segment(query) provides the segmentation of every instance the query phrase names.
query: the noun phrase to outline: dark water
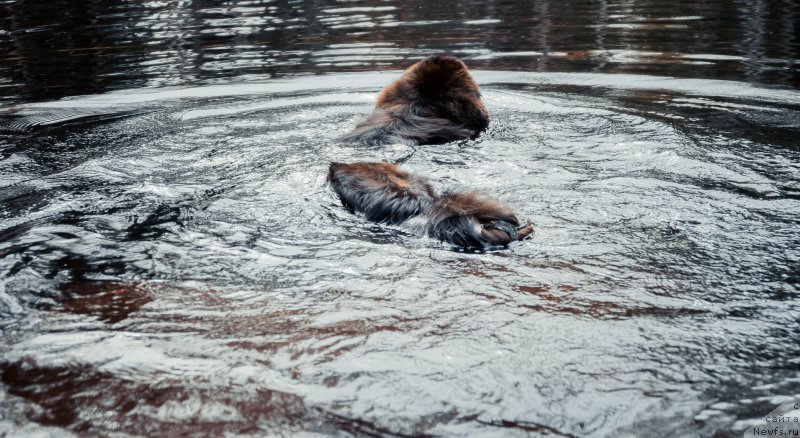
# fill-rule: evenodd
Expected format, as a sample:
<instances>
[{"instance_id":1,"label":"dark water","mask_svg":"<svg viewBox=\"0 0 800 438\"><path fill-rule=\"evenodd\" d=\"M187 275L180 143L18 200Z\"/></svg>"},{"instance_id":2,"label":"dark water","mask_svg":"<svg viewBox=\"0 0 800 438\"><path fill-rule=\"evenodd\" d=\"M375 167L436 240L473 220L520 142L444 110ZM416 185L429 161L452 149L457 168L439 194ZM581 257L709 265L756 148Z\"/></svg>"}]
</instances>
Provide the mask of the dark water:
<instances>
[{"instance_id":1,"label":"dark water","mask_svg":"<svg viewBox=\"0 0 800 438\"><path fill-rule=\"evenodd\" d=\"M704 0L686 2L632 1L483 1L461 2L343 1L189 1L0 0L0 95L7 100L49 100L75 94L89 94L111 89L236 82L292 75L405 68L409 62L427 54L447 52L466 58L472 68L498 70L630 73L737 80L775 86L800 87L800 4L795 1L750 1Z\"/></svg>"},{"instance_id":2,"label":"dark water","mask_svg":"<svg viewBox=\"0 0 800 438\"><path fill-rule=\"evenodd\" d=\"M0 1L0 331L0 435L304 436L739 436L754 421L785 401L800 399L800 92L797 3L700 1L673 6L659 2L274 2ZM468 255L434 242L410 227L374 226L342 209L323 180L331 160L404 160L404 167L430 176L438 188L484 190L536 224L535 238L502 251ZM335 140L369 112L378 90L415 59L438 52L456 53L473 68L494 121L478 140L437 146L365 148L344 145Z\"/></svg>"}]
</instances>

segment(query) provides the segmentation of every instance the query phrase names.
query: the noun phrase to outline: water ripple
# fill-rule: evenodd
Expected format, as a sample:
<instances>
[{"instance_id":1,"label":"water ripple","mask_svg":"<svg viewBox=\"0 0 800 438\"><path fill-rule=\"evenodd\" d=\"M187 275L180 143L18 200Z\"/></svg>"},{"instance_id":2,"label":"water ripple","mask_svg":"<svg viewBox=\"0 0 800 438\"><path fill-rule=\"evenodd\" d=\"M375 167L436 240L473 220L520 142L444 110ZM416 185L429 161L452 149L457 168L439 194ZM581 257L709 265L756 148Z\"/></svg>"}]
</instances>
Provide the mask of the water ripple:
<instances>
[{"instance_id":1,"label":"water ripple","mask_svg":"<svg viewBox=\"0 0 800 438\"><path fill-rule=\"evenodd\" d=\"M371 109L375 95L392 74L347 74L218 85L120 91L59 101L16 105L3 112L0 175L8 175L0 194L0 303L5 394L0 407L15 426L0 426L23 434L28 420L81 433L281 433L447 435L607 435L638 432L642 422L658 422L662 431L733 431L748 418L769 411L746 401L796 391L793 338L798 322L799 152L779 135L766 142L762 132L795 132L800 118L797 94L733 82L626 75L477 71L493 123L477 140L435 146L371 148L341 145L336 139ZM537 226L534 239L481 255L459 252L427 238L417 226L372 225L344 210L324 182L329 161L399 160L409 169L428 175L437 189L481 189L508 203ZM351 47L324 56L347 57ZM762 387L767 366L773 386Z\"/></svg>"}]
</instances>

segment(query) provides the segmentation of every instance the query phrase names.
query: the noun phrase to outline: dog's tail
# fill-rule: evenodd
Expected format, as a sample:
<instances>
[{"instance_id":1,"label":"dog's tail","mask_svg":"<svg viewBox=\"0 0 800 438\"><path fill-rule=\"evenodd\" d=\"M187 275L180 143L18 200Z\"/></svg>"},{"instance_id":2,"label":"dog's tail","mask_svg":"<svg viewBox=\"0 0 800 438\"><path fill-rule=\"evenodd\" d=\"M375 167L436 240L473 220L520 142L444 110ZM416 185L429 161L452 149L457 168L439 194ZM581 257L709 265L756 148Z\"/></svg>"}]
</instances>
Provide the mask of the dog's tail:
<instances>
[{"instance_id":1,"label":"dog's tail","mask_svg":"<svg viewBox=\"0 0 800 438\"><path fill-rule=\"evenodd\" d=\"M466 193L446 193L435 200L430 213L427 228L429 236L467 249L482 250L493 247L507 246L510 242L526 239L533 231L533 227L530 222L520 227L517 217L509 208L497 201L477 192Z\"/></svg>"}]
</instances>

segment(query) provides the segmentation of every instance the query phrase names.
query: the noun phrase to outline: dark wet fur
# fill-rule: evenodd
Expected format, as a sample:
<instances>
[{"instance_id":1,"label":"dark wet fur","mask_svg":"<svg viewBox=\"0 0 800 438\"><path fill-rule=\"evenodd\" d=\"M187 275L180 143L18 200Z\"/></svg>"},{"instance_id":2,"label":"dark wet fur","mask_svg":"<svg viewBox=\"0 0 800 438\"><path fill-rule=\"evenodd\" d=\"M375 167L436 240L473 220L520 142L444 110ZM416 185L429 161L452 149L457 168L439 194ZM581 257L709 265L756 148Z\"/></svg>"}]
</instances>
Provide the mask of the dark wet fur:
<instances>
[{"instance_id":1,"label":"dark wet fur","mask_svg":"<svg viewBox=\"0 0 800 438\"><path fill-rule=\"evenodd\" d=\"M520 228L520 223L513 211L502 203L477 192L466 193L447 193L435 199L429 217L427 228L429 236L467 249L481 250L489 248L506 246L513 241L522 240L533 232L533 228L530 222Z\"/></svg>"},{"instance_id":2,"label":"dark wet fur","mask_svg":"<svg viewBox=\"0 0 800 438\"><path fill-rule=\"evenodd\" d=\"M463 62L457 58L448 56L431 56L409 67L399 79L384 88L377 100L375 111L357 125L355 129L342 139L348 142L375 145L395 143L416 144L438 144L458 140L474 138L488 126L489 116L480 98L479 89Z\"/></svg>"},{"instance_id":3,"label":"dark wet fur","mask_svg":"<svg viewBox=\"0 0 800 438\"><path fill-rule=\"evenodd\" d=\"M361 162L348 164L342 163L331 163L329 170L328 181L346 208L352 212L363 213L366 219L374 222L398 224L414 216L427 213L430 209L434 195L433 189L424 178L401 170L391 163L370 163Z\"/></svg>"}]
</instances>

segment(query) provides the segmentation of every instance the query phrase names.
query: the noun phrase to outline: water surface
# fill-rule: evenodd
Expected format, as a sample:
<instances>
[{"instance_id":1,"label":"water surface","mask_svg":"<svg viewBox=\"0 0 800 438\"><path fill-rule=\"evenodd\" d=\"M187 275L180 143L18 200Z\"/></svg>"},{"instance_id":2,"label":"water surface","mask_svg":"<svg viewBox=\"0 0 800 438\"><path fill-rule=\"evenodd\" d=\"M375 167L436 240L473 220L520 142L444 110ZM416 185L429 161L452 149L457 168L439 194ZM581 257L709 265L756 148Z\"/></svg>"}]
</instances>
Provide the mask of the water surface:
<instances>
[{"instance_id":1,"label":"water surface","mask_svg":"<svg viewBox=\"0 0 800 438\"><path fill-rule=\"evenodd\" d=\"M800 243L800 92L796 87L797 43L789 37L794 4L698 3L679 11L662 6L575 2L570 10L545 3L466 3L456 12L435 4L412 9L401 3L208 3L70 2L56 18L29 2L3 3L15 25L2 56L18 58L2 66L8 92L0 117L0 325L2 331L0 431L12 435L238 435L481 436L736 436L760 416L798 395ZM400 160L405 168L429 176L438 189L483 189L537 225L533 239L490 253L463 253L427 238L411 226L373 225L343 209L324 181L329 161ZM414 59L445 48L468 58L494 121L477 140L434 146L356 147L336 141L370 110L378 91Z\"/></svg>"},{"instance_id":2,"label":"water surface","mask_svg":"<svg viewBox=\"0 0 800 438\"><path fill-rule=\"evenodd\" d=\"M494 70L629 73L696 78L728 79L781 87L800 87L800 4L792 0L705 0L682 2L599 0L536 1L504 0L447 2L363 1L183 0L165 1L33 0L0 0L0 100L49 100L65 96L117 89L240 82L255 79L349 71L370 71L405 68L410 62L429 54L448 53L467 59L471 67Z\"/></svg>"}]
</instances>

